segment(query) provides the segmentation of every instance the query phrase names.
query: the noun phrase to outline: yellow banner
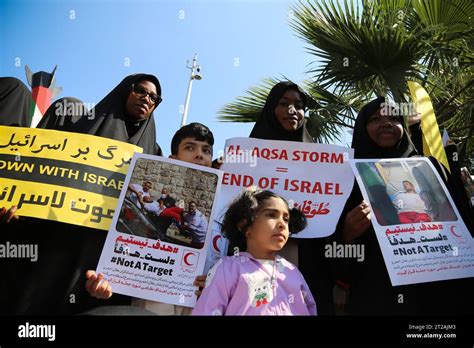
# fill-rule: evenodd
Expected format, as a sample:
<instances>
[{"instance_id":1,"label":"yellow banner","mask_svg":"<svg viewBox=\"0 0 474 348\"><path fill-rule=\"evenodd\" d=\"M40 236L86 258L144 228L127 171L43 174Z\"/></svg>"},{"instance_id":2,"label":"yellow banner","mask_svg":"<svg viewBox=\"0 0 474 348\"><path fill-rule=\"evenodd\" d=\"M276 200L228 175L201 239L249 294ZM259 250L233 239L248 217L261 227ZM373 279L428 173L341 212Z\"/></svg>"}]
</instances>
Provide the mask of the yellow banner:
<instances>
[{"instance_id":1,"label":"yellow banner","mask_svg":"<svg viewBox=\"0 0 474 348\"><path fill-rule=\"evenodd\" d=\"M412 81L408 81L408 85L412 99L416 106L416 111L421 114L421 125L423 140L423 151L425 156L433 156L449 170L450 168L443 145L441 136L436 118L430 98L428 94L422 86L417 83Z\"/></svg>"},{"instance_id":2,"label":"yellow banner","mask_svg":"<svg viewBox=\"0 0 474 348\"><path fill-rule=\"evenodd\" d=\"M18 206L17 215L47 219L85 226L104 230L108 230L128 170L129 164L134 152L142 153L142 149L136 146L110 139L89 135L51 130L0 126L0 207Z\"/></svg>"}]
</instances>

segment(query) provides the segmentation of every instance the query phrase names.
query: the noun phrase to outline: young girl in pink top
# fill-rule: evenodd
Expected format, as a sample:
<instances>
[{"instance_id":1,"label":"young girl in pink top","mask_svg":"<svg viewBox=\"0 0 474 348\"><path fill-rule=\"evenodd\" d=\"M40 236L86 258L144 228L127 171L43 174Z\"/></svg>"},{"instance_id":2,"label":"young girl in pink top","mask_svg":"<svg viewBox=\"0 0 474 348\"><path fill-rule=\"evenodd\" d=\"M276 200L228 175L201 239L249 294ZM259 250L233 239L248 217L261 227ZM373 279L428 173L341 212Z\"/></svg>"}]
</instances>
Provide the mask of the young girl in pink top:
<instances>
[{"instance_id":1,"label":"young girl in pink top","mask_svg":"<svg viewBox=\"0 0 474 348\"><path fill-rule=\"evenodd\" d=\"M307 224L305 216L297 209L290 209L287 202L281 197L269 191L249 187L231 205L225 214L221 231L230 240L230 249L235 255L222 258L210 271L206 280L206 285L193 311L192 315L316 315L316 305L312 295L302 275L294 265L276 254L286 243L290 233L296 233L304 229Z\"/></svg>"}]
</instances>

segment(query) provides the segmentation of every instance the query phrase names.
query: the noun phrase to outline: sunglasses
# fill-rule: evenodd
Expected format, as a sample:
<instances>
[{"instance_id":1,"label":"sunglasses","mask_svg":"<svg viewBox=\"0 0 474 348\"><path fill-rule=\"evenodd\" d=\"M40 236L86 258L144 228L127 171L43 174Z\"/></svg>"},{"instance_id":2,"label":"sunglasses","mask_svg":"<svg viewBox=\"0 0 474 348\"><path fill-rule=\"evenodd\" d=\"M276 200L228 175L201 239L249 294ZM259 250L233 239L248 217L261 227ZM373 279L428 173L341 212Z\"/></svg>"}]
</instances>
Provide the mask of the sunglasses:
<instances>
[{"instance_id":1,"label":"sunglasses","mask_svg":"<svg viewBox=\"0 0 474 348\"><path fill-rule=\"evenodd\" d=\"M145 88L138 84L132 84L132 90L135 95L140 98L148 96L149 99L153 106L154 105L158 105L162 100L161 96L151 92L148 92Z\"/></svg>"}]
</instances>

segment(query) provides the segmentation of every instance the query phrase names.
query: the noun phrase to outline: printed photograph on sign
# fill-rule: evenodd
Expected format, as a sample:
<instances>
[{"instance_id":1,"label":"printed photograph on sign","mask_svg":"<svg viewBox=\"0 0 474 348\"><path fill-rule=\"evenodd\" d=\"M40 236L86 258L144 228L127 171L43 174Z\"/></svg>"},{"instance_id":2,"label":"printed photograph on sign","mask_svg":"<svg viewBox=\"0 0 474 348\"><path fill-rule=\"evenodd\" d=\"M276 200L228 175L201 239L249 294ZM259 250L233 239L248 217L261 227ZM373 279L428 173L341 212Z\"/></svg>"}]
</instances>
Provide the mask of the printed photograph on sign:
<instances>
[{"instance_id":1,"label":"printed photograph on sign","mask_svg":"<svg viewBox=\"0 0 474 348\"><path fill-rule=\"evenodd\" d=\"M218 180L217 175L168 163L141 158L136 161L116 226L116 231L151 239L186 246L200 250L204 245L217 184Z\"/></svg>"},{"instance_id":2,"label":"printed photograph on sign","mask_svg":"<svg viewBox=\"0 0 474 348\"><path fill-rule=\"evenodd\" d=\"M392 286L474 277L474 241L443 181L432 163L426 158L404 158L402 159L360 159L351 161L351 165L364 198L371 206L371 220Z\"/></svg>"},{"instance_id":3,"label":"printed photograph on sign","mask_svg":"<svg viewBox=\"0 0 474 348\"><path fill-rule=\"evenodd\" d=\"M441 221L456 221L457 217L449 200L440 184L426 162L411 162L387 161L385 162L361 162L356 164L360 177L367 192L377 223L382 226L418 223L427 223Z\"/></svg>"},{"instance_id":4,"label":"printed photograph on sign","mask_svg":"<svg viewBox=\"0 0 474 348\"><path fill-rule=\"evenodd\" d=\"M194 280L197 276L202 275L206 260L206 252L211 242L212 227L209 222L215 219L215 202L220 193L221 172L211 168L172 159L156 156L135 154L133 158L121 193L116 211L97 267L97 272L102 272L111 286L114 292L142 299L187 307L193 307L196 301Z\"/></svg>"}]
</instances>

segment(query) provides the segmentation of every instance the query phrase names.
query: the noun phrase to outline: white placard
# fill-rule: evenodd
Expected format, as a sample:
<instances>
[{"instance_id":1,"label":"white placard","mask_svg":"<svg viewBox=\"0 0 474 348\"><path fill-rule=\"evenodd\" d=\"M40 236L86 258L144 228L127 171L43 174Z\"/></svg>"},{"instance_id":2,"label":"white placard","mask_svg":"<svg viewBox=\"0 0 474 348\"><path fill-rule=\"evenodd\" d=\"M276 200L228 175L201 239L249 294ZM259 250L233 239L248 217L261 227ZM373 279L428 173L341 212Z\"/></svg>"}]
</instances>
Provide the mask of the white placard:
<instances>
[{"instance_id":1,"label":"white placard","mask_svg":"<svg viewBox=\"0 0 474 348\"><path fill-rule=\"evenodd\" d=\"M374 159L352 160L351 164L363 196L372 208L371 221L377 237L392 284L394 286L468 277L474 277L474 242L470 234L438 173L429 160L425 158L408 158L406 159Z\"/></svg>"},{"instance_id":2,"label":"white placard","mask_svg":"<svg viewBox=\"0 0 474 348\"><path fill-rule=\"evenodd\" d=\"M349 164L349 159L353 158L353 149L335 145L266 140L250 138L233 138L226 141L224 163L220 169L224 171L221 189L217 204L217 212L212 231L213 235L213 243L208 257L207 270L220 257L225 254L227 246L220 234L219 223L228 206L246 187L255 186L275 192L285 198L290 204L304 212L308 220L308 227L293 237L298 238L313 238L329 236L334 233L338 220L353 186L354 176Z\"/></svg>"},{"instance_id":3,"label":"white placard","mask_svg":"<svg viewBox=\"0 0 474 348\"><path fill-rule=\"evenodd\" d=\"M151 155L135 154L132 160L112 223L97 268L97 272L103 272L110 283L114 292L145 299L184 306L193 307L196 301L194 282L195 277L202 274L211 237L212 224L207 223L204 245L198 249L193 242L190 231L186 231L184 219L180 221L147 212L127 197L129 184L141 184L144 179L151 181L157 190L153 198L156 202L161 188L166 187L177 203L183 200L185 209L191 201L196 202L201 217L212 222L214 218L216 196L218 195L222 173L217 170L184 162Z\"/></svg>"}]
</instances>

